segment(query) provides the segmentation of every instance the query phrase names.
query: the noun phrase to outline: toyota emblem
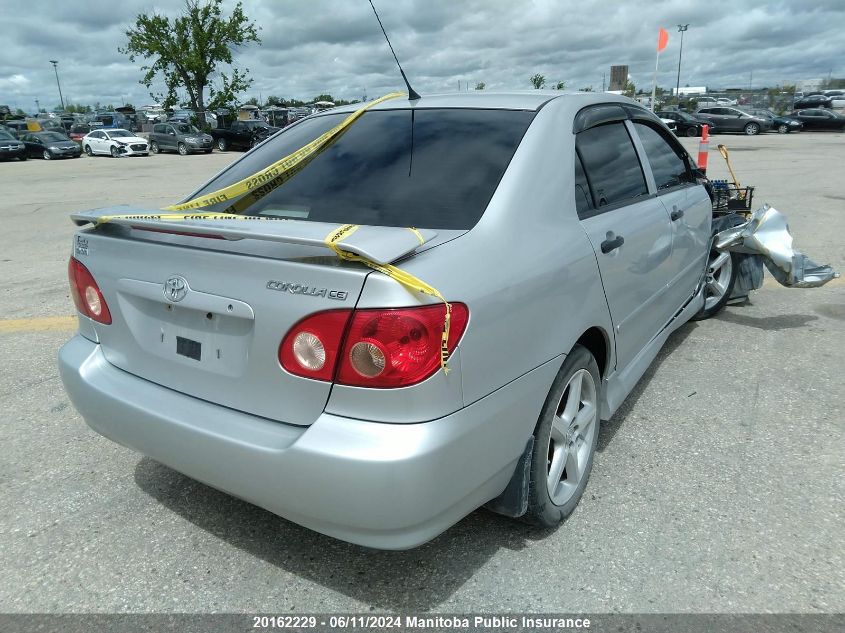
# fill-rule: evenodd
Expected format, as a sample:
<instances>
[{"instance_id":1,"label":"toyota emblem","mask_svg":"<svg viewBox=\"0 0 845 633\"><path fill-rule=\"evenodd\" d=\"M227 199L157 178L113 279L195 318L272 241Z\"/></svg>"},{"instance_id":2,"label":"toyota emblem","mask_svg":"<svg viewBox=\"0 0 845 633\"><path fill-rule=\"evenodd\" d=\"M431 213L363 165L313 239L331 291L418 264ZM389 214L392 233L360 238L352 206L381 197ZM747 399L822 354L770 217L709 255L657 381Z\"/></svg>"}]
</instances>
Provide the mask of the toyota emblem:
<instances>
[{"instance_id":1,"label":"toyota emblem","mask_svg":"<svg viewBox=\"0 0 845 633\"><path fill-rule=\"evenodd\" d=\"M185 278L177 275L169 277L164 284L163 288L163 292L166 299L172 302L179 302L185 297L189 288Z\"/></svg>"}]
</instances>

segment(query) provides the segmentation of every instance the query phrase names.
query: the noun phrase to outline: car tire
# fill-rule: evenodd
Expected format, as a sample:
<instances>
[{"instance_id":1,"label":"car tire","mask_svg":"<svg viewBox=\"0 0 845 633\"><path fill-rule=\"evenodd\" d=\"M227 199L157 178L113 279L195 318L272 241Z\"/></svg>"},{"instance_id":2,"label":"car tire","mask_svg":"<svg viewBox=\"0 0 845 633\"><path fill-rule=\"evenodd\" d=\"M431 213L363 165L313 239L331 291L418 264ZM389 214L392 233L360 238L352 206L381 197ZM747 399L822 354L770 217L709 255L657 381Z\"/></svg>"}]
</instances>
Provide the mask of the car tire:
<instances>
[{"instance_id":1,"label":"car tire","mask_svg":"<svg viewBox=\"0 0 845 633\"><path fill-rule=\"evenodd\" d=\"M751 122L745 125L744 130L744 134L753 136L758 134L760 130L759 124Z\"/></svg>"},{"instance_id":2,"label":"car tire","mask_svg":"<svg viewBox=\"0 0 845 633\"><path fill-rule=\"evenodd\" d=\"M574 510L582 496L588 481L598 440L600 424L599 408L602 384L596 360L586 348L576 345L567 356L553 383L544 405L534 433L534 445L530 468L527 511L521 518L524 522L545 527L554 527L567 518Z\"/></svg>"},{"instance_id":3,"label":"car tire","mask_svg":"<svg viewBox=\"0 0 845 633\"><path fill-rule=\"evenodd\" d=\"M157 143L158 142L151 142L150 145L150 152L153 154L158 154L160 150L160 149Z\"/></svg>"},{"instance_id":4,"label":"car tire","mask_svg":"<svg viewBox=\"0 0 845 633\"><path fill-rule=\"evenodd\" d=\"M708 258L704 292L705 303L702 309L691 320L703 320L713 317L721 311L729 300L734 288L739 268L739 254L730 252L723 253L713 249Z\"/></svg>"},{"instance_id":5,"label":"car tire","mask_svg":"<svg viewBox=\"0 0 845 633\"><path fill-rule=\"evenodd\" d=\"M27 154L23 154L18 157L20 161L25 161L28 159L28 155Z\"/></svg>"},{"instance_id":6,"label":"car tire","mask_svg":"<svg viewBox=\"0 0 845 633\"><path fill-rule=\"evenodd\" d=\"M217 141L217 147L219 151L227 151L228 147L228 143L226 139L224 138L219 138Z\"/></svg>"},{"instance_id":7,"label":"car tire","mask_svg":"<svg viewBox=\"0 0 845 633\"><path fill-rule=\"evenodd\" d=\"M212 153L212 149L208 149L203 151L205 152L203 153L210 154Z\"/></svg>"},{"instance_id":8,"label":"car tire","mask_svg":"<svg viewBox=\"0 0 845 633\"><path fill-rule=\"evenodd\" d=\"M87 156L91 157L92 155L93 157L93 153L89 145L85 145L84 150Z\"/></svg>"},{"instance_id":9,"label":"car tire","mask_svg":"<svg viewBox=\"0 0 845 633\"><path fill-rule=\"evenodd\" d=\"M42 157L46 160L50 160L53 158L53 154L48 150L44 150L42 154Z\"/></svg>"},{"instance_id":10,"label":"car tire","mask_svg":"<svg viewBox=\"0 0 845 633\"><path fill-rule=\"evenodd\" d=\"M113 145L110 149L110 153L113 158L117 158L121 156L116 146Z\"/></svg>"},{"instance_id":11,"label":"car tire","mask_svg":"<svg viewBox=\"0 0 845 633\"><path fill-rule=\"evenodd\" d=\"M180 142L177 146L177 150L180 155L184 156L188 154L188 150L187 146L183 143Z\"/></svg>"},{"instance_id":12,"label":"car tire","mask_svg":"<svg viewBox=\"0 0 845 633\"><path fill-rule=\"evenodd\" d=\"M689 137L697 137L701 135L700 129L696 126L692 126L687 128L686 132L686 136Z\"/></svg>"},{"instance_id":13,"label":"car tire","mask_svg":"<svg viewBox=\"0 0 845 633\"><path fill-rule=\"evenodd\" d=\"M783 124L782 124L778 126L777 131L780 134L785 134L789 132L789 129L787 125Z\"/></svg>"}]
</instances>

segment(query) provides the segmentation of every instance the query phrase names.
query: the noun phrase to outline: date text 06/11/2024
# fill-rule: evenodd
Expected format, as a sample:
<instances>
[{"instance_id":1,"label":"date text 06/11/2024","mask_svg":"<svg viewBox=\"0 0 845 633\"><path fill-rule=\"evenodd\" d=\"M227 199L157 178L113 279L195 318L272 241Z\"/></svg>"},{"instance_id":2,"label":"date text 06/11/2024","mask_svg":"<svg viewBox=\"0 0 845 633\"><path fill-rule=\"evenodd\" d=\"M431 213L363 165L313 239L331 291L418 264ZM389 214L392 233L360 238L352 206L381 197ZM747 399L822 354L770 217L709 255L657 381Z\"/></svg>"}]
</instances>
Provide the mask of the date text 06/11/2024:
<instances>
[{"instance_id":1,"label":"date text 06/11/2024","mask_svg":"<svg viewBox=\"0 0 845 633\"><path fill-rule=\"evenodd\" d=\"M338 615L325 618L314 616L253 616L252 629L303 629L329 626L333 629L355 629L386 628L430 630L492 629L521 628L550 629L589 629L591 624L588 618L541 616L509 616L505 615L489 616L424 616L358 615Z\"/></svg>"}]
</instances>

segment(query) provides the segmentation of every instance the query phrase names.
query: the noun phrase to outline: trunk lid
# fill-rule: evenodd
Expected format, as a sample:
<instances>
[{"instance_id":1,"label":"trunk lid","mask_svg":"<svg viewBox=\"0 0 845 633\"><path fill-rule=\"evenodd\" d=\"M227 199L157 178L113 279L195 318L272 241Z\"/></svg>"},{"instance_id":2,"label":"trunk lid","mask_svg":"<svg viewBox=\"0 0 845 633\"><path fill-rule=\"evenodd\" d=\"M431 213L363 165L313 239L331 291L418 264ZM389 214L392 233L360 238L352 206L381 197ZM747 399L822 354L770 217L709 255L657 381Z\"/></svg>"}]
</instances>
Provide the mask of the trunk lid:
<instances>
[{"instance_id":1,"label":"trunk lid","mask_svg":"<svg viewBox=\"0 0 845 633\"><path fill-rule=\"evenodd\" d=\"M278 360L278 346L289 329L305 316L321 310L354 308L370 269L361 264L341 261L321 241L339 225L296 221L196 221L162 222L150 219L125 221L120 219L77 233L73 255L89 269L102 291L112 315L112 325L93 324L106 359L116 367L150 381L217 404L286 423L306 426L316 420L325 407L332 384L295 376L283 371ZM340 243L343 248L385 263L412 252L420 239L404 228L363 227ZM111 209L71 216L80 225L99 216L113 213L140 214L137 210ZM432 231L422 231L426 242L437 234Z\"/></svg>"}]
</instances>

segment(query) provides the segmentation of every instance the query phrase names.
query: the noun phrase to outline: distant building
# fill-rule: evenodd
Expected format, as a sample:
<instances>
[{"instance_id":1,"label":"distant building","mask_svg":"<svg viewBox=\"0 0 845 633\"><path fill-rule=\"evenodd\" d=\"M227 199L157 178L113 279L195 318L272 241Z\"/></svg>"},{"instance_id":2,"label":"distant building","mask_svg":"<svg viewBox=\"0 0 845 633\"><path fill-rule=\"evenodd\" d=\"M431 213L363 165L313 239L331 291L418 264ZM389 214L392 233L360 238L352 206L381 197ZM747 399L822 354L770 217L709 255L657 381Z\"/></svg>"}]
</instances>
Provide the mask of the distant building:
<instances>
[{"instance_id":1,"label":"distant building","mask_svg":"<svg viewBox=\"0 0 845 633\"><path fill-rule=\"evenodd\" d=\"M704 87L680 87L677 91L680 96L684 96L701 95L706 94L708 88ZM672 91L672 95L677 97L676 91L673 87Z\"/></svg>"},{"instance_id":2,"label":"distant building","mask_svg":"<svg viewBox=\"0 0 845 633\"><path fill-rule=\"evenodd\" d=\"M796 82L796 91L805 92L803 93L814 91L820 91L825 80L822 78L818 78L816 79L812 79L800 80Z\"/></svg>"},{"instance_id":3,"label":"distant building","mask_svg":"<svg viewBox=\"0 0 845 633\"><path fill-rule=\"evenodd\" d=\"M610 82L608 90L609 92L616 91L624 91L627 85L628 79L628 72L629 68L628 65L617 65L610 67Z\"/></svg>"}]
</instances>

